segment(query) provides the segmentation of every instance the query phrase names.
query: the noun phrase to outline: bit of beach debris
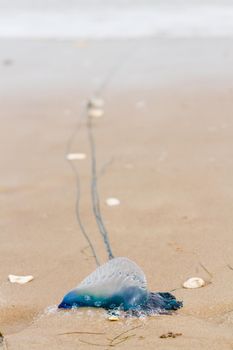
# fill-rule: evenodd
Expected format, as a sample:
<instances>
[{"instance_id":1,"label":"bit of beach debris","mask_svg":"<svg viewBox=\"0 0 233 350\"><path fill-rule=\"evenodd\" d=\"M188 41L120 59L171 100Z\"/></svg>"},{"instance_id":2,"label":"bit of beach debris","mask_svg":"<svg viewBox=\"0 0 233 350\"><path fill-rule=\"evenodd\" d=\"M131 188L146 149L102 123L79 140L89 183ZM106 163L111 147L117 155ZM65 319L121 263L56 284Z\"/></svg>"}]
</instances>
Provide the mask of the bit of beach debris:
<instances>
[{"instance_id":1,"label":"bit of beach debris","mask_svg":"<svg viewBox=\"0 0 233 350\"><path fill-rule=\"evenodd\" d=\"M205 286L206 283L202 278L198 277L193 277L191 278L190 278L183 283L183 287L188 289L192 289L199 288Z\"/></svg>"},{"instance_id":2,"label":"bit of beach debris","mask_svg":"<svg viewBox=\"0 0 233 350\"><path fill-rule=\"evenodd\" d=\"M4 341L4 337L2 333L0 331L0 345L2 345Z\"/></svg>"},{"instance_id":3,"label":"bit of beach debris","mask_svg":"<svg viewBox=\"0 0 233 350\"><path fill-rule=\"evenodd\" d=\"M233 270L233 267L229 264L227 264L227 267L231 270Z\"/></svg>"},{"instance_id":4,"label":"bit of beach debris","mask_svg":"<svg viewBox=\"0 0 233 350\"><path fill-rule=\"evenodd\" d=\"M179 336L182 336L182 333L177 333L170 332L163 334L159 337L163 339L168 338L175 338Z\"/></svg>"},{"instance_id":5,"label":"bit of beach debris","mask_svg":"<svg viewBox=\"0 0 233 350\"><path fill-rule=\"evenodd\" d=\"M9 276L8 274L8 278L11 283L25 284L33 280L35 278L31 275L23 276L19 276L10 274Z\"/></svg>"},{"instance_id":6,"label":"bit of beach debris","mask_svg":"<svg viewBox=\"0 0 233 350\"><path fill-rule=\"evenodd\" d=\"M138 328L141 328L142 326L143 325L139 325L129 329L118 334L112 338L106 338L107 343L102 342L98 343L91 342L88 340L83 339L79 339L80 342L88 345L97 346L109 347L113 347L128 340L129 339L136 336L136 334L126 334ZM76 334L89 335L98 335L103 336L107 334L105 333L99 332L79 331L74 331L72 332L67 332L58 334L61 335L72 335Z\"/></svg>"},{"instance_id":7,"label":"bit of beach debris","mask_svg":"<svg viewBox=\"0 0 233 350\"><path fill-rule=\"evenodd\" d=\"M99 118L103 116L104 112L102 108L100 108L88 107L88 116L92 118Z\"/></svg>"},{"instance_id":8,"label":"bit of beach debris","mask_svg":"<svg viewBox=\"0 0 233 350\"><path fill-rule=\"evenodd\" d=\"M4 349L2 350L7 350L8 348L7 342L6 339L2 333L0 331L0 348Z\"/></svg>"},{"instance_id":9,"label":"bit of beach debris","mask_svg":"<svg viewBox=\"0 0 233 350\"><path fill-rule=\"evenodd\" d=\"M57 334L59 335L65 335L80 334L95 335L104 335L107 333L99 332L83 331L74 331L70 332L71 331L67 332Z\"/></svg>"},{"instance_id":10,"label":"bit of beach debris","mask_svg":"<svg viewBox=\"0 0 233 350\"><path fill-rule=\"evenodd\" d=\"M116 206L120 205L120 200L116 198L110 197L112 198L107 198L106 200L106 204L109 206Z\"/></svg>"},{"instance_id":11,"label":"bit of beach debris","mask_svg":"<svg viewBox=\"0 0 233 350\"><path fill-rule=\"evenodd\" d=\"M146 338L143 336L139 336L138 339L140 340L144 340Z\"/></svg>"},{"instance_id":12,"label":"bit of beach debris","mask_svg":"<svg viewBox=\"0 0 233 350\"><path fill-rule=\"evenodd\" d=\"M103 116L104 112L103 108L104 106L104 100L98 97L94 97L90 99L87 105L88 116L92 118L98 118Z\"/></svg>"},{"instance_id":13,"label":"bit of beach debris","mask_svg":"<svg viewBox=\"0 0 233 350\"><path fill-rule=\"evenodd\" d=\"M115 315L110 315L108 318L109 321L119 321L119 316Z\"/></svg>"},{"instance_id":14,"label":"bit of beach debris","mask_svg":"<svg viewBox=\"0 0 233 350\"><path fill-rule=\"evenodd\" d=\"M84 153L69 153L66 155L66 159L69 160L81 160L86 159L86 154Z\"/></svg>"},{"instance_id":15,"label":"bit of beach debris","mask_svg":"<svg viewBox=\"0 0 233 350\"><path fill-rule=\"evenodd\" d=\"M135 334L128 335L126 334L138 328L141 328L142 326L143 325L139 325L131 328L123 332L122 332L114 337L108 340L111 342L107 345L112 347L117 345L128 340L129 339L137 335Z\"/></svg>"}]
</instances>

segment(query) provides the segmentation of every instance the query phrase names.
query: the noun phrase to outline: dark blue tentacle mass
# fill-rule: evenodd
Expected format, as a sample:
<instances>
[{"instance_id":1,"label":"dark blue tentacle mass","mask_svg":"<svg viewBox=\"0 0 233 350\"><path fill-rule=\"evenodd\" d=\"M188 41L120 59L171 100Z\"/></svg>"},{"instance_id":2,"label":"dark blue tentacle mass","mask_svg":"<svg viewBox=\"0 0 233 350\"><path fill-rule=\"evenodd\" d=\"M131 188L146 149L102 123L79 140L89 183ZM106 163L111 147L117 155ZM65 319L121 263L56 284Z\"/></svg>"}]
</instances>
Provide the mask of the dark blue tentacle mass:
<instances>
[{"instance_id":1,"label":"dark blue tentacle mass","mask_svg":"<svg viewBox=\"0 0 233 350\"><path fill-rule=\"evenodd\" d=\"M181 301L177 301L175 297L171 293L165 292L160 292L156 293L152 292L149 294L149 298L146 307L147 308L153 311L159 310L164 311L162 310L173 311L177 310L183 306L183 302Z\"/></svg>"}]
</instances>

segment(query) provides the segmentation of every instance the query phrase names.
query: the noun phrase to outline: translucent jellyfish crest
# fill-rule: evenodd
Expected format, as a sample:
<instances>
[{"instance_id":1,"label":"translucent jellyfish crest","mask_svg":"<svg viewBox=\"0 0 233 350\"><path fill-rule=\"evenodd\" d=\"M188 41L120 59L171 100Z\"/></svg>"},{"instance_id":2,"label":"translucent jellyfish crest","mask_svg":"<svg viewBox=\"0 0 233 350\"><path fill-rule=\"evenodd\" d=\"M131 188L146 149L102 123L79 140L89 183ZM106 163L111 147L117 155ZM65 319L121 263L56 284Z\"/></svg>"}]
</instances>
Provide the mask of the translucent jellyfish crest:
<instances>
[{"instance_id":1,"label":"translucent jellyfish crest","mask_svg":"<svg viewBox=\"0 0 233 350\"><path fill-rule=\"evenodd\" d=\"M146 291L147 289L147 283L145 275L138 265L129 259L122 257L118 257L120 258L115 258L97 268L97 269L83 280L75 289L83 293L88 292L109 295L114 292L118 292L122 289L133 287L139 288Z\"/></svg>"}]
</instances>

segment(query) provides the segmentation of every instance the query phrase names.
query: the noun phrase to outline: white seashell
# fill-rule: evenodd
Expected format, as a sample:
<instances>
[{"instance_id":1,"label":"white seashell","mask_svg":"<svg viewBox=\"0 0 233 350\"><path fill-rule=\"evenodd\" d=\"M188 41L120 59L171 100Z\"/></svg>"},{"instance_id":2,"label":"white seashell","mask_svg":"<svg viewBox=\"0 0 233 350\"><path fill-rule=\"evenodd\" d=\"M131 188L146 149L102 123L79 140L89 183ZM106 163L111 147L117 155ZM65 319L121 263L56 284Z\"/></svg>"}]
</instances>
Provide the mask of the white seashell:
<instances>
[{"instance_id":1,"label":"white seashell","mask_svg":"<svg viewBox=\"0 0 233 350\"><path fill-rule=\"evenodd\" d=\"M103 109L99 108L98 108L90 107L92 108L88 108L88 116L93 118L97 118L102 117L104 113Z\"/></svg>"},{"instance_id":2,"label":"white seashell","mask_svg":"<svg viewBox=\"0 0 233 350\"><path fill-rule=\"evenodd\" d=\"M82 153L70 153L66 155L66 159L69 160L82 160L86 158L86 154Z\"/></svg>"},{"instance_id":3,"label":"white seashell","mask_svg":"<svg viewBox=\"0 0 233 350\"><path fill-rule=\"evenodd\" d=\"M108 206L116 206L120 204L120 200L116 198L110 198L106 199L106 202Z\"/></svg>"},{"instance_id":4,"label":"white seashell","mask_svg":"<svg viewBox=\"0 0 233 350\"><path fill-rule=\"evenodd\" d=\"M201 278L197 277L193 277L191 278L190 278L183 283L183 287L186 288L191 289L203 287L205 285L205 281Z\"/></svg>"},{"instance_id":5,"label":"white seashell","mask_svg":"<svg viewBox=\"0 0 233 350\"><path fill-rule=\"evenodd\" d=\"M104 104L104 100L98 97L94 97L89 100L89 104L91 107L98 108L103 108Z\"/></svg>"},{"instance_id":6,"label":"white seashell","mask_svg":"<svg viewBox=\"0 0 233 350\"><path fill-rule=\"evenodd\" d=\"M13 283L24 284L29 282L33 280L35 278L31 275L23 276L11 275L12 274L8 275L8 278L11 283Z\"/></svg>"},{"instance_id":7,"label":"white seashell","mask_svg":"<svg viewBox=\"0 0 233 350\"><path fill-rule=\"evenodd\" d=\"M116 315L112 315L108 317L108 320L111 321L118 321L119 319L120 318Z\"/></svg>"}]
</instances>

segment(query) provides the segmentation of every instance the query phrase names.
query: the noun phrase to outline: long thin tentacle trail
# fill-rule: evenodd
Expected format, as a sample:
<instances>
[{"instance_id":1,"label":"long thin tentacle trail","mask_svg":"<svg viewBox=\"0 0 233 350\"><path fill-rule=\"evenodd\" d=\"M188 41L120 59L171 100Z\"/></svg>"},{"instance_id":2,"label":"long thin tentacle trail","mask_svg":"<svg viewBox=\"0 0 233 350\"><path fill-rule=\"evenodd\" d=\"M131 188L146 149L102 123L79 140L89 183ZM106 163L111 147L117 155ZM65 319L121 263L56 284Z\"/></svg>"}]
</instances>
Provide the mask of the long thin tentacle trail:
<instances>
[{"instance_id":1,"label":"long thin tentacle trail","mask_svg":"<svg viewBox=\"0 0 233 350\"><path fill-rule=\"evenodd\" d=\"M89 104L87 104L87 108L86 112L88 137L90 146L91 154L91 161L92 175L91 186L92 204L92 208L99 230L104 242L109 259L113 259L114 257L109 239L109 235L104 223L102 216L100 207L100 203L98 189L98 180L96 166L96 149L94 136L93 131L92 117L89 116L88 113ZM132 52L134 52L133 47L136 44L132 45L129 45L126 51L121 55L121 59L116 62L111 68L99 86L95 91L95 96L102 96L107 90L109 86L117 72L121 69L123 64L128 60Z\"/></svg>"},{"instance_id":2,"label":"long thin tentacle trail","mask_svg":"<svg viewBox=\"0 0 233 350\"><path fill-rule=\"evenodd\" d=\"M68 161L75 178L76 184L76 195L75 212L77 221L79 225L80 229L90 248L93 256L98 267L100 264L99 259L96 252L91 240L85 228L81 218L80 209L81 189L80 182L80 178L79 173L72 161L67 159L67 161ZM66 154L70 153L73 142L73 141L77 135L78 132L80 127L79 123L78 123L74 131L74 132L71 136L68 141L66 150Z\"/></svg>"},{"instance_id":3,"label":"long thin tentacle trail","mask_svg":"<svg viewBox=\"0 0 233 350\"><path fill-rule=\"evenodd\" d=\"M109 259L111 259L114 257L109 240L109 236L103 221L100 208L99 197L97 183L96 157L95 142L92 127L92 120L88 116L86 107L80 117L87 117L87 127L91 152L92 183L91 185L92 203L93 212L100 232L104 241L107 252ZM70 165L72 171L75 177L76 183L76 197L75 212L77 221L79 225L80 229L88 244L91 250L97 266L101 265L93 244L86 230L81 217L80 210L81 189L79 172L78 170L71 160L67 159ZM101 96L107 89L114 76L119 69L121 69L123 63L125 63L133 49L131 44L118 62L111 68L106 76L103 80L99 87L95 91L95 95ZM69 139L67 143L66 154L69 154L71 150L74 141L80 128L79 122L77 125L73 133Z\"/></svg>"},{"instance_id":4,"label":"long thin tentacle trail","mask_svg":"<svg viewBox=\"0 0 233 350\"><path fill-rule=\"evenodd\" d=\"M115 258L114 257L111 247L109 239L109 236L105 226L102 218L99 200L98 188L97 183L96 157L96 150L92 127L92 118L87 115L87 125L88 135L91 151L91 157L92 179L91 188L92 202L92 206L94 215L101 234L103 238L106 248L109 259Z\"/></svg>"},{"instance_id":5,"label":"long thin tentacle trail","mask_svg":"<svg viewBox=\"0 0 233 350\"><path fill-rule=\"evenodd\" d=\"M93 212L101 235L103 239L109 259L115 258L114 257L109 239L109 235L104 223L102 216L100 207L100 203L98 189L98 182L96 164L96 149L94 136L93 129L92 117L88 115L89 102L86 107L87 107L86 113L87 123L87 130L91 153L91 159L92 177L91 184L92 206ZM119 70L131 55L130 55L133 51L133 47L130 45L121 57L121 59L115 63L109 71L105 78L100 85L95 91L95 96L102 96L107 90L114 77Z\"/></svg>"}]
</instances>

